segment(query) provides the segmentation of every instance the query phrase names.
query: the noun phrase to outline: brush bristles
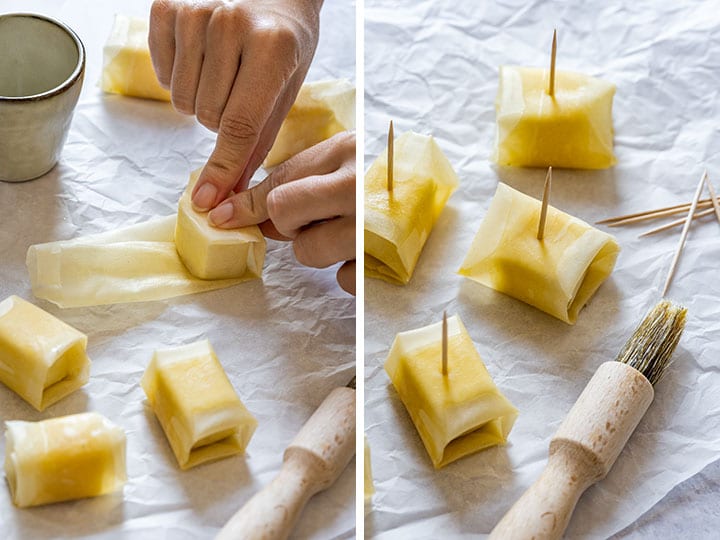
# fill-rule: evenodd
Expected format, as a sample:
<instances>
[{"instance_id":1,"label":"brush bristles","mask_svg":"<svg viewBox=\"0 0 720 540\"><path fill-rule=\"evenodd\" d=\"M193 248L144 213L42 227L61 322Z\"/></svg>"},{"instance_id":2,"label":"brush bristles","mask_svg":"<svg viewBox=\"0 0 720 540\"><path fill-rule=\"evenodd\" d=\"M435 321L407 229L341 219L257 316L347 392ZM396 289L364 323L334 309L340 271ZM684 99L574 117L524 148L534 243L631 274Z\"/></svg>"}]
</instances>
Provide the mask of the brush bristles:
<instances>
[{"instance_id":1,"label":"brush bristles","mask_svg":"<svg viewBox=\"0 0 720 540\"><path fill-rule=\"evenodd\" d=\"M676 305L669 301L663 300L656 305L648 314L625 345L615 360L627 364L641 372L651 384L655 385L663 375L670 362L670 358L677 345L685 326L687 309L681 306Z\"/></svg>"}]
</instances>

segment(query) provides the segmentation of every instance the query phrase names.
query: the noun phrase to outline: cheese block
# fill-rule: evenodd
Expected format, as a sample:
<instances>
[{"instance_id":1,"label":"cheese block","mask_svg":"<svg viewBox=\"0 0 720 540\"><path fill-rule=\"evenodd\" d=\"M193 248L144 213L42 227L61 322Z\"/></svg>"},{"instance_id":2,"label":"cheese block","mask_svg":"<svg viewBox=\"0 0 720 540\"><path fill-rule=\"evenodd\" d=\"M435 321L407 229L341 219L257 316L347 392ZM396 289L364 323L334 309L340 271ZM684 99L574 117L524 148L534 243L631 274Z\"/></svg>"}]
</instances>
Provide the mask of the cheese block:
<instances>
[{"instance_id":1,"label":"cheese block","mask_svg":"<svg viewBox=\"0 0 720 540\"><path fill-rule=\"evenodd\" d=\"M493 381L459 317L455 316L447 318L448 338L448 364L446 376L442 372L442 322L397 334L385 364L385 369L412 419L435 468L440 468L464 456L492 446L505 443L518 414L517 410L502 394Z\"/></svg>"},{"instance_id":2,"label":"cheese block","mask_svg":"<svg viewBox=\"0 0 720 540\"><path fill-rule=\"evenodd\" d=\"M365 259L365 276L381 279L396 284L406 284L410 280L425 243L437 219L450 196L460 183L452 167L433 137L410 132L406 132L394 141L394 171L393 192L387 191L387 148L372 164L365 177L365 218L364 225Z\"/></svg>"},{"instance_id":3,"label":"cheese block","mask_svg":"<svg viewBox=\"0 0 720 540\"><path fill-rule=\"evenodd\" d=\"M346 79L339 79L305 83L301 88L287 116L283 122L272 146L263 164L266 167L272 167L288 159L298 153L340 132L355 129L355 87Z\"/></svg>"},{"instance_id":4,"label":"cheese block","mask_svg":"<svg viewBox=\"0 0 720 540\"><path fill-rule=\"evenodd\" d=\"M209 342L205 340L175 348L156 351L141 380L141 385L166 435L180 467L184 470L209 461L244 452L257 426L257 421L244 406L228 379Z\"/></svg>"},{"instance_id":5,"label":"cheese block","mask_svg":"<svg viewBox=\"0 0 720 540\"><path fill-rule=\"evenodd\" d=\"M569 324L575 324L579 312L612 271L620 249L614 238L582 221L549 205L543 241L537 239L537 230L542 202L505 185L501 182L460 269L460 274L491 288L519 299Z\"/></svg>"},{"instance_id":6,"label":"cheese block","mask_svg":"<svg viewBox=\"0 0 720 540\"><path fill-rule=\"evenodd\" d=\"M553 98L547 93L549 73L546 69L509 66L500 66L499 86L496 102L497 127L494 161L501 165L523 167L545 167L589 169L601 169L610 167L616 163L613 151L612 104L616 86L603 80L578 73L556 70L555 89Z\"/></svg>"},{"instance_id":7,"label":"cheese block","mask_svg":"<svg viewBox=\"0 0 720 540\"><path fill-rule=\"evenodd\" d=\"M192 174L188 187L180 198L174 238L178 254L190 273L197 278L208 280L214 280L238 278L246 276L259 277L262 272L266 248L266 241L257 225L235 229L219 229L210 225L206 213L196 211L192 206L191 195L194 186L200 174L200 169Z\"/></svg>"},{"instance_id":8,"label":"cheese block","mask_svg":"<svg viewBox=\"0 0 720 540\"><path fill-rule=\"evenodd\" d=\"M148 44L148 21L143 18L130 17L117 14L115 18L111 33L103 49L104 63L101 79L101 87L104 92L169 102L171 98L169 91L161 87L153 67Z\"/></svg>"},{"instance_id":9,"label":"cheese block","mask_svg":"<svg viewBox=\"0 0 720 540\"><path fill-rule=\"evenodd\" d=\"M40 412L79 388L88 381L90 361L86 353L87 336L36 306L16 296L11 296L0 303L0 381L14 391Z\"/></svg>"},{"instance_id":10,"label":"cheese block","mask_svg":"<svg viewBox=\"0 0 720 540\"><path fill-rule=\"evenodd\" d=\"M50 419L38 422L6 421L6 439L5 472L13 502L17 507L26 507L101 495L120 490L126 481L126 439L124 431L99 414L91 412Z\"/></svg>"},{"instance_id":11,"label":"cheese block","mask_svg":"<svg viewBox=\"0 0 720 540\"><path fill-rule=\"evenodd\" d=\"M371 462L371 454L369 445L367 440L367 436L365 436L364 441L364 500L365 504L371 501L373 494L374 496L375 490L373 480Z\"/></svg>"}]
</instances>

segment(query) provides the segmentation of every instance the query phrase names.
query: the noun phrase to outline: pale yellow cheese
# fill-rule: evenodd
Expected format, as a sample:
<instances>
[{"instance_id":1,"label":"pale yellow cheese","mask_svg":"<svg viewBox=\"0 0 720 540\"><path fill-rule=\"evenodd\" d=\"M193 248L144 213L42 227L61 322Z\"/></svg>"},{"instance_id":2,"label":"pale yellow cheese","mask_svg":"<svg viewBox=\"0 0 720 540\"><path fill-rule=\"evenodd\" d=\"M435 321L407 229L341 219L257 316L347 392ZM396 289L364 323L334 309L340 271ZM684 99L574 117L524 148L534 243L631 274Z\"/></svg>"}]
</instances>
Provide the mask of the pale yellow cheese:
<instances>
[{"instance_id":1,"label":"pale yellow cheese","mask_svg":"<svg viewBox=\"0 0 720 540\"><path fill-rule=\"evenodd\" d=\"M448 317L448 364L446 376L442 372L442 322L397 334L385 364L385 369L412 419L434 466L438 468L467 455L492 446L505 443L519 411L501 394L493 381L459 317Z\"/></svg>"},{"instance_id":2,"label":"pale yellow cheese","mask_svg":"<svg viewBox=\"0 0 720 540\"><path fill-rule=\"evenodd\" d=\"M236 229L220 229L209 225L207 214L196 211L192 206L191 197L192 190L200 174L199 170L193 173L187 188L181 197L178 208L178 214L175 232L175 245L181 259L191 274L200 279L213 280L247 277L259 277L262 272L266 248L266 241L259 228L255 225Z\"/></svg>"},{"instance_id":3,"label":"pale yellow cheese","mask_svg":"<svg viewBox=\"0 0 720 540\"><path fill-rule=\"evenodd\" d=\"M6 421L6 441L5 472L14 504L20 508L107 494L121 489L126 480L126 440L124 431L99 414L90 412L50 419L38 422Z\"/></svg>"},{"instance_id":4,"label":"pale yellow cheese","mask_svg":"<svg viewBox=\"0 0 720 540\"><path fill-rule=\"evenodd\" d=\"M273 167L306 149L331 137L339 132L355 129L355 87L346 79L339 79L305 83L301 88L263 164L266 167Z\"/></svg>"},{"instance_id":5,"label":"pale yellow cheese","mask_svg":"<svg viewBox=\"0 0 720 540\"><path fill-rule=\"evenodd\" d=\"M501 165L525 167L545 167L589 169L600 169L610 167L616 162L613 152L612 103L615 90L614 85L600 79L577 73L556 70L555 89L553 98L547 93L549 72L545 69L510 66L500 66L499 87L496 103L497 125L494 161Z\"/></svg>"},{"instance_id":6,"label":"pale yellow cheese","mask_svg":"<svg viewBox=\"0 0 720 540\"><path fill-rule=\"evenodd\" d=\"M620 248L614 238L580 220L549 205L543 241L537 239L537 230L542 202L500 183L486 215L482 222L459 272L462 275L496 290L512 296L570 324L574 324L580 311L612 271Z\"/></svg>"},{"instance_id":7,"label":"pale yellow cheese","mask_svg":"<svg viewBox=\"0 0 720 540\"><path fill-rule=\"evenodd\" d=\"M165 433L181 469L185 470L205 462L244 452L258 423L240 400L209 342L205 340L175 348L156 351L141 380L141 385Z\"/></svg>"},{"instance_id":8,"label":"pale yellow cheese","mask_svg":"<svg viewBox=\"0 0 720 540\"><path fill-rule=\"evenodd\" d=\"M364 501L366 505L369 501L370 502L375 492L372 473L370 447L367 440L367 436L365 436L364 441Z\"/></svg>"},{"instance_id":9,"label":"pale yellow cheese","mask_svg":"<svg viewBox=\"0 0 720 540\"><path fill-rule=\"evenodd\" d=\"M13 390L36 409L41 411L79 388L88 381L90 361L86 353L87 336L36 306L16 296L11 296L0 303L0 381Z\"/></svg>"},{"instance_id":10,"label":"pale yellow cheese","mask_svg":"<svg viewBox=\"0 0 720 540\"><path fill-rule=\"evenodd\" d=\"M365 177L365 219L364 223L365 259L365 276L377 278L396 284L405 284L410 280L425 243L437 219L450 196L460 183L452 167L433 137L407 131L394 141L394 179L392 192L387 191L387 148L372 164Z\"/></svg>"},{"instance_id":11,"label":"pale yellow cheese","mask_svg":"<svg viewBox=\"0 0 720 540\"><path fill-rule=\"evenodd\" d=\"M114 23L110 36L103 49L104 63L101 81L101 87L104 92L165 101L171 101L170 92L160 86L152 64L148 43L148 21L143 18L128 17L123 15L116 15Z\"/></svg>"}]
</instances>

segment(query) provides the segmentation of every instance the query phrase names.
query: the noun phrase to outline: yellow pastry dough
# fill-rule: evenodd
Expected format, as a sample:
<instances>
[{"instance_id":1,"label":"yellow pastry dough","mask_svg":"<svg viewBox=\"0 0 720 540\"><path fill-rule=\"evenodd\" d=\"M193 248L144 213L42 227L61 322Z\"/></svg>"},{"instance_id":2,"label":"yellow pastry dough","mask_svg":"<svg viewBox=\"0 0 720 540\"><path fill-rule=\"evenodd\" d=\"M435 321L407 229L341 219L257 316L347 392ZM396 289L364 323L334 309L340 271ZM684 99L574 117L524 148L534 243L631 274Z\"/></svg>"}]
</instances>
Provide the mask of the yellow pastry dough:
<instances>
[{"instance_id":1,"label":"yellow pastry dough","mask_svg":"<svg viewBox=\"0 0 720 540\"><path fill-rule=\"evenodd\" d=\"M193 188L200 174L199 170L193 173L187 188L181 197L178 208L177 222L174 236L176 248L184 264L195 277L208 280L239 278L249 276L259 276L262 272L266 248L266 242L259 228L255 225L237 229L219 229L210 225L206 213L197 212L192 206L191 195Z\"/></svg>"},{"instance_id":2,"label":"yellow pastry dough","mask_svg":"<svg viewBox=\"0 0 720 540\"><path fill-rule=\"evenodd\" d=\"M101 415L91 412L50 419L38 422L6 421L6 443L5 472L14 504L20 508L107 494L121 489L126 480L126 438L123 430Z\"/></svg>"},{"instance_id":3,"label":"yellow pastry dough","mask_svg":"<svg viewBox=\"0 0 720 540\"><path fill-rule=\"evenodd\" d=\"M355 129L355 87L346 79L338 79L306 83L301 87L295 102L284 121L272 146L263 164L266 167L272 167L288 159L298 153L342 131Z\"/></svg>"},{"instance_id":4,"label":"yellow pastry dough","mask_svg":"<svg viewBox=\"0 0 720 540\"><path fill-rule=\"evenodd\" d=\"M205 340L176 348L156 351L141 381L141 385L166 435L180 467L184 470L205 462L244 452L257 426L257 422L240 400L226 375L209 342Z\"/></svg>"},{"instance_id":5,"label":"yellow pastry dough","mask_svg":"<svg viewBox=\"0 0 720 540\"><path fill-rule=\"evenodd\" d=\"M369 501L370 502L375 492L372 473L370 448L366 437L365 435L364 442L364 500L366 505Z\"/></svg>"},{"instance_id":6,"label":"yellow pastry dough","mask_svg":"<svg viewBox=\"0 0 720 540\"><path fill-rule=\"evenodd\" d=\"M557 167L587 169L600 169L610 167L616 162L613 152L612 103L616 86L605 81L577 73L556 70L554 98L547 94L549 71L544 69L509 66L500 66L499 87L496 103L497 125L494 161L501 165L525 167Z\"/></svg>"},{"instance_id":7,"label":"yellow pastry dough","mask_svg":"<svg viewBox=\"0 0 720 540\"><path fill-rule=\"evenodd\" d=\"M13 390L36 409L41 411L76 390L88 381L90 361L86 353L87 336L36 306L16 296L11 296L0 303L0 381Z\"/></svg>"},{"instance_id":8,"label":"yellow pastry dough","mask_svg":"<svg viewBox=\"0 0 720 540\"><path fill-rule=\"evenodd\" d=\"M464 276L523 301L569 324L575 324L578 313L612 271L620 248L612 236L596 229L584 222L551 206L548 206L544 240L537 240L537 229L542 202L528 196L500 182L486 216L482 222L459 272Z\"/></svg>"},{"instance_id":9,"label":"yellow pastry dough","mask_svg":"<svg viewBox=\"0 0 720 540\"><path fill-rule=\"evenodd\" d=\"M396 284L406 284L412 276L415 266L433 226L450 196L460 183L452 167L433 137L410 132L406 132L394 141L394 184L392 194L387 189L387 148L372 164L365 177L365 219L364 226L365 258L365 276L377 278Z\"/></svg>"},{"instance_id":10,"label":"yellow pastry dough","mask_svg":"<svg viewBox=\"0 0 720 540\"><path fill-rule=\"evenodd\" d=\"M494 383L459 317L448 317L448 365L447 376L442 374L442 322L396 335L385 365L385 369L412 419L434 466L439 468L464 456L495 445L505 443L518 413L511 403L502 395Z\"/></svg>"},{"instance_id":11,"label":"yellow pastry dough","mask_svg":"<svg viewBox=\"0 0 720 540\"><path fill-rule=\"evenodd\" d=\"M148 21L143 18L128 17L123 15L116 15L111 34L103 49L104 63L101 81L101 88L105 92L164 101L171 101L170 92L160 86L153 68L148 45Z\"/></svg>"}]
</instances>

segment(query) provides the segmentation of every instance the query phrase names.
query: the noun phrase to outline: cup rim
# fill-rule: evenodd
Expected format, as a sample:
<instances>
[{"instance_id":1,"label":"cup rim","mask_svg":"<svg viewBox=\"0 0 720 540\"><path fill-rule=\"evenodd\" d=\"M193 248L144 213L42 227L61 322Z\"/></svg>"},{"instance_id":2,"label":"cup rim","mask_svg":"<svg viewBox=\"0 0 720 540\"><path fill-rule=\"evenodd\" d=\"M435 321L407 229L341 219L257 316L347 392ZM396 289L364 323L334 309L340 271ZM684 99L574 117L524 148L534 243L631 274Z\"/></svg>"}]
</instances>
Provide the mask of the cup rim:
<instances>
[{"instance_id":1,"label":"cup rim","mask_svg":"<svg viewBox=\"0 0 720 540\"><path fill-rule=\"evenodd\" d=\"M24 96L4 96L0 95L0 103L18 103L43 100L65 92L69 88L74 85L84 72L86 58L84 45L78 36L69 26L54 18L42 14L26 12L20 12L18 13L12 13L0 14L0 19L16 17L34 18L43 20L55 25L67 33L74 41L78 50L78 60L75 68L68 78L55 87L41 93Z\"/></svg>"}]
</instances>

